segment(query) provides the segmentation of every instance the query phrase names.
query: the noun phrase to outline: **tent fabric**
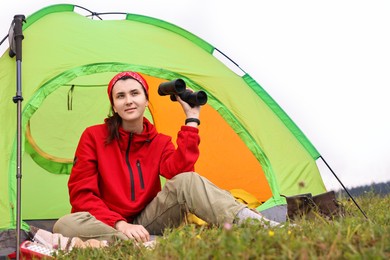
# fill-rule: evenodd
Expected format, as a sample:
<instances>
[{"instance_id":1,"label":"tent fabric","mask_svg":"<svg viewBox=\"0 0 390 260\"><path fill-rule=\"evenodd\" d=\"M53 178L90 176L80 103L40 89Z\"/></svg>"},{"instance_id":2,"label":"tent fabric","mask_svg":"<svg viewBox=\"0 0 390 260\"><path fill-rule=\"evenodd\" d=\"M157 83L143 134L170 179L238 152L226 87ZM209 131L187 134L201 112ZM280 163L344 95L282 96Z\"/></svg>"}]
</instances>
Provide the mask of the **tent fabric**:
<instances>
[{"instance_id":1,"label":"tent fabric","mask_svg":"<svg viewBox=\"0 0 390 260\"><path fill-rule=\"evenodd\" d=\"M150 102L148 117L156 126L159 131L171 135L174 139L185 118L178 104L157 94L158 84L181 77L192 90L204 90L208 95L208 103L202 107L200 132L201 138L199 162L195 165L195 170L225 190L242 189L253 195L262 203L257 209L263 210L286 204L285 199L281 195L289 196L304 193L318 194L327 191L315 162L320 154L284 111L249 74L238 75L212 54L216 51L212 45L183 29L162 20L128 13L125 20L94 20L76 13L74 5L62 4L48 7L38 11L27 18L23 27L22 94L22 137L22 219L26 220L58 218L70 211L67 188L67 182L72 166L73 155L82 131L89 125L101 123L108 114L109 104L106 93L107 84L113 75L123 70L133 70L142 74L149 83ZM15 93L16 79L15 59L10 57L6 51L0 59L0 105L1 123L0 148L2 155L0 159L0 230L16 228L16 105L11 101Z\"/></svg>"}]
</instances>

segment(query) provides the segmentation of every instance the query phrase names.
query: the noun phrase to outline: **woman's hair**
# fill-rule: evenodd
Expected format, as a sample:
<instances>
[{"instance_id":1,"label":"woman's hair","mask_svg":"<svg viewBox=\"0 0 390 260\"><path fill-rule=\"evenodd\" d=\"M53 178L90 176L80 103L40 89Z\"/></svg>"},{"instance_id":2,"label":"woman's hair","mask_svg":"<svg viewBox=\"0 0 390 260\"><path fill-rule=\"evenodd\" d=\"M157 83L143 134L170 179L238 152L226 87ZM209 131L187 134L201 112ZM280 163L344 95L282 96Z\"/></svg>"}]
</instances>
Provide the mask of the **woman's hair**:
<instances>
[{"instance_id":1,"label":"woman's hair","mask_svg":"<svg viewBox=\"0 0 390 260\"><path fill-rule=\"evenodd\" d=\"M107 119L106 120L106 124L108 128L108 135L106 140L106 144L110 144L113 140L118 139L120 138L119 133L119 128L122 122L122 118L120 117L118 113L115 112L112 105ZM148 92L146 91L144 87L141 88L143 89L146 99L149 100ZM129 76L125 76L121 78L117 81L122 80L131 79L133 78Z\"/></svg>"}]
</instances>

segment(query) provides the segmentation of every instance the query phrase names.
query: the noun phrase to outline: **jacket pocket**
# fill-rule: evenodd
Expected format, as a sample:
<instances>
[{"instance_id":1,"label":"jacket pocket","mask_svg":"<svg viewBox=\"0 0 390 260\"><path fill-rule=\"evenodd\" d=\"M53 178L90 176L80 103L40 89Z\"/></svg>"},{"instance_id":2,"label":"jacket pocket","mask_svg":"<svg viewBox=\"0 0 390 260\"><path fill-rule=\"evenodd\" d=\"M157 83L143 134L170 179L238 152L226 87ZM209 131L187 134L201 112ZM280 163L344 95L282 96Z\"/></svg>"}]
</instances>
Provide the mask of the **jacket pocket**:
<instances>
[{"instance_id":1,"label":"jacket pocket","mask_svg":"<svg viewBox=\"0 0 390 260\"><path fill-rule=\"evenodd\" d=\"M144 181L142 171L141 165L139 160L138 159L136 163L139 176L141 189L144 189Z\"/></svg>"}]
</instances>

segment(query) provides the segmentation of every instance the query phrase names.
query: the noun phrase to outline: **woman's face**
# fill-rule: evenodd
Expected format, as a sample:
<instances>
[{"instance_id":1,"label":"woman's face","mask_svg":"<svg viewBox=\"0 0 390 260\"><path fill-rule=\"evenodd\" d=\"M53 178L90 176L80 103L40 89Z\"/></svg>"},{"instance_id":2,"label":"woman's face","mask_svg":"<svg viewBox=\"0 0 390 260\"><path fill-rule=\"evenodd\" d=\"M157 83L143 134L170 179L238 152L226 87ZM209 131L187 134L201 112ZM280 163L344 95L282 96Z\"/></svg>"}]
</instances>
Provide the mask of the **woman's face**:
<instances>
[{"instance_id":1,"label":"woman's face","mask_svg":"<svg viewBox=\"0 0 390 260\"><path fill-rule=\"evenodd\" d=\"M143 88L141 84L136 80L130 78L123 80L118 80L113 87L112 91L113 105L114 112L118 113L118 115L123 119L123 123L130 122L132 123L143 122L144 112L148 104L148 100L147 99Z\"/></svg>"}]
</instances>

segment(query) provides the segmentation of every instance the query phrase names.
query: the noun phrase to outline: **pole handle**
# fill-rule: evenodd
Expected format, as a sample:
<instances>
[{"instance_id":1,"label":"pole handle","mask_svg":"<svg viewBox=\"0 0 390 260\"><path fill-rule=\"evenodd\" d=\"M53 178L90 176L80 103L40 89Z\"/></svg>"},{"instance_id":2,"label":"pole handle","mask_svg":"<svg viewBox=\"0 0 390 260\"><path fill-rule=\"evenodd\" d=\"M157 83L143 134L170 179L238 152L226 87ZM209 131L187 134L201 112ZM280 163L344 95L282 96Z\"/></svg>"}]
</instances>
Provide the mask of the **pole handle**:
<instances>
[{"instance_id":1,"label":"pole handle","mask_svg":"<svg viewBox=\"0 0 390 260\"><path fill-rule=\"evenodd\" d=\"M9 34L10 47L9 56L12 57L16 56L16 60L22 61L22 40L24 39L22 27L23 27L23 22L25 22L25 16L23 15L15 15L12 23L11 26Z\"/></svg>"}]
</instances>

